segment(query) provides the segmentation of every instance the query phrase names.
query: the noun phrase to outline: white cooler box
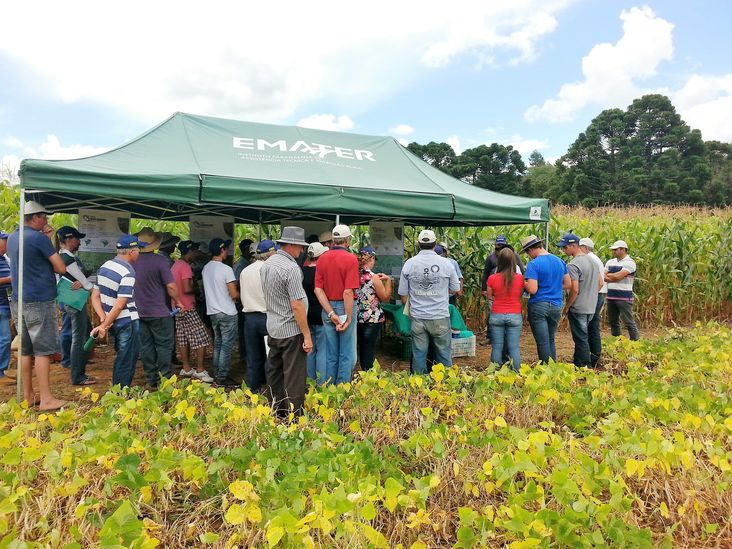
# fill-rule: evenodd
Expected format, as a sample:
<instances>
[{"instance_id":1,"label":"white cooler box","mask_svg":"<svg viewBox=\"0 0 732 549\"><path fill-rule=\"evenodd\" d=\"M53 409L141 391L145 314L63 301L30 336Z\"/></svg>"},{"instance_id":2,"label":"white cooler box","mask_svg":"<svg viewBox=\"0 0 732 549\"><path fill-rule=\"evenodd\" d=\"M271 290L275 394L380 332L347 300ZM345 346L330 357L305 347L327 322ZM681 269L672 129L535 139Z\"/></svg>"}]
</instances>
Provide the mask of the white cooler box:
<instances>
[{"instance_id":1,"label":"white cooler box","mask_svg":"<svg viewBox=\"0 0 732 549\"><path fill-rule=\"evenodd\" d=\"M476 335L466 338L452 338L452 358L460 357L464 357L468 356L471 357L476 355Z\"/></svg>"}]
</instances>

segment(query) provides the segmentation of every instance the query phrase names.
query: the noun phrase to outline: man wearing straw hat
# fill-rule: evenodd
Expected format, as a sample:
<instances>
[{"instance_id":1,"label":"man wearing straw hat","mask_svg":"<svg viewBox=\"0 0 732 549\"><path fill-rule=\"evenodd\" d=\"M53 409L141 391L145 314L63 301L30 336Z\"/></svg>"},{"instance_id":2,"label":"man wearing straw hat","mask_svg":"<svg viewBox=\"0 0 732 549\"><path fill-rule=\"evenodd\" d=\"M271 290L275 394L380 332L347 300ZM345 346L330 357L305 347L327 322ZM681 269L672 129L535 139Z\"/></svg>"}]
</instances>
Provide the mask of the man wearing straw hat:
<instances>
[{"instance_id":1,"label":"man wearing straw hat","mask_svg":"<svg viewBox=\"0 0 732 549\"><path fill-rule=\"evenodd\" d=\"M528 303L528 317L540 361L546 363L550 360L556 360L555 334L562 315L563 297L563 289L569 289L571 282L566 264L559 258L548 252L544 247L544 242L535 235L531 235L521 240L521 253L527 253L531 260L526 267L525 278L525 289L530 295Z\"/></svg>"},{"instance_id":2,"label":"man wearing straw hat","mask_svg":"<svg viewBox=\"0 0 732 549\"><path fill-rule=\"evenodd\" d=\"M307 318L307 296L302 284L303 276L297 261L306 246L304 228L293 226L285 226L277 243L280 247L262 266L260 273L267 313L267 329L270 349L266 366L266 377L270 390L270 399L279 419L286 420L291 412L296 417L302 414L305 398L307 370L307 354L312 351L313 346Z\"/></svg>"}]
</instances>

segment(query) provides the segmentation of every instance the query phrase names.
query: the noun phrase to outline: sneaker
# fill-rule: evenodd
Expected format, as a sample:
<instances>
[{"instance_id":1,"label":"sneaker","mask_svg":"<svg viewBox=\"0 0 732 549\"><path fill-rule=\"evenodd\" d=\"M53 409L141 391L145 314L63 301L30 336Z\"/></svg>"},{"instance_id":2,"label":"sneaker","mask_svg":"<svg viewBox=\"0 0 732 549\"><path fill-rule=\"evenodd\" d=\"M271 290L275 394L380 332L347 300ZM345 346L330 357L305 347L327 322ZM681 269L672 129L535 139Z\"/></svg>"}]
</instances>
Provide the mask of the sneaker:
<instances>
[{"instance_id":1,"label":"sneaker","mask_svg":"<svg viewBox=\"0 0 732 549\"><path fill-rule=\"evenodd\" d=\"M181 378L190 378L195 377L196 372L195 370L191 368L191 369L187 371L183 369L181 369L181 370L178 377Z\"/></svg>"},{"instance_id":2,"label":"sneaker","mask_svg":"<svg viewBox=\"0 0 732 549\"><path fill-rule=\"evenodd\" d=\"M212 383L214 380L208 373L206 370L204 370L200 372L195 372L193 373L192 378L193 378L205 383Z\"/></svg>"}]
</instances>

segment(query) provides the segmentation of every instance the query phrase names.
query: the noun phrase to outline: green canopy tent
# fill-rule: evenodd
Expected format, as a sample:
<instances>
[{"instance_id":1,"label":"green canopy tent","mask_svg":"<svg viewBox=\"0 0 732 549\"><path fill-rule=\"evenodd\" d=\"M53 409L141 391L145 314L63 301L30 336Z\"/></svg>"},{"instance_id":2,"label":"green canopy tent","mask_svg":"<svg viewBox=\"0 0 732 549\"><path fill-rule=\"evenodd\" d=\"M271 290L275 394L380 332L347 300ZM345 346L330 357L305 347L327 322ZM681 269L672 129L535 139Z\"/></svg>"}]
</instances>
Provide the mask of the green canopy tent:
<instances>
[{"instance_id":1,"label":"green canopy tent","mask_svg":"<svg viewBox=\"0 0 732 549\"><path fill-rule=\"evenodd\" d=\"M391 220L426 226L484 226L549 222L549 213L547 200L509 196L474 187L431 167L391 138L263 124L177 113L164 122L123 146L93 157L70 160L23 160L20 170L21 187L46 206L56 211L74 211L81 206L124 210L144 218L184 220L192 213L227 214L244 223L278 223L282 218L326 219L359 225L374 220Z\"/></svg>"}]
</instances>

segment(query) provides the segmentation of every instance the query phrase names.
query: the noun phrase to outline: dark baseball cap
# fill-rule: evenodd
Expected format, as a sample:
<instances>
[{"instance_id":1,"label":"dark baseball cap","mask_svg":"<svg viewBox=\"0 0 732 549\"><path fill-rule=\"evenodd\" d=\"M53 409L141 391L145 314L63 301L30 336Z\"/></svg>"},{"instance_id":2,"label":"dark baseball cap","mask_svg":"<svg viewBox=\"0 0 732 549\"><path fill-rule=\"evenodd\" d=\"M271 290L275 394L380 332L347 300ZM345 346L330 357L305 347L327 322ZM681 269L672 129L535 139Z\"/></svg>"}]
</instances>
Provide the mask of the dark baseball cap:
<instances>
[{"instance_id":1,"label":"dark baseball cap","mask_svg":"<svg viewBox=\"0 0 732 549\"><path fill-rule=\"evenodd\" d=\"M69 226L63 226L57 230L57 234L59 239L72 238L78 238L80 239L85 237L87 235L84 233L80 233L76 228Z\"/></svg>"},{"instance_id":2,"label":"dark baseball cap","mask_svg":"<svg viewBox=\"0 0 732 549\"><path fill-rule=\"evenodd\" d=\"M177 247L182 256L186 254L192 250L196 250L200 248L200 242L195 242L191 240L184 240L179 243Z\"/></svg>"},{"instance_id":3,"label":"dark baseball cap","mask_svg":"<svg viewBox=\"0 0 732 549\"><path fill-rule=\"evenodd\" d=\"M209 243L208 247L209 251L212 255L217 256L221 254L222 250L229 247L232 241L230 240L226 240L219 238L213 238Z\"/></svg>"},{"instance_id":4,"label":"dark baseball cap","mask_svg":"<svg viewBox=\"0 0 732 549\"><path fill-rule=\"evenodd\" d=\"M579 245L580 237L572 233L566 233L556 245L556 246L561 248L565 247L570 244L575 244Z\"/></svg>"}]
</instances>

